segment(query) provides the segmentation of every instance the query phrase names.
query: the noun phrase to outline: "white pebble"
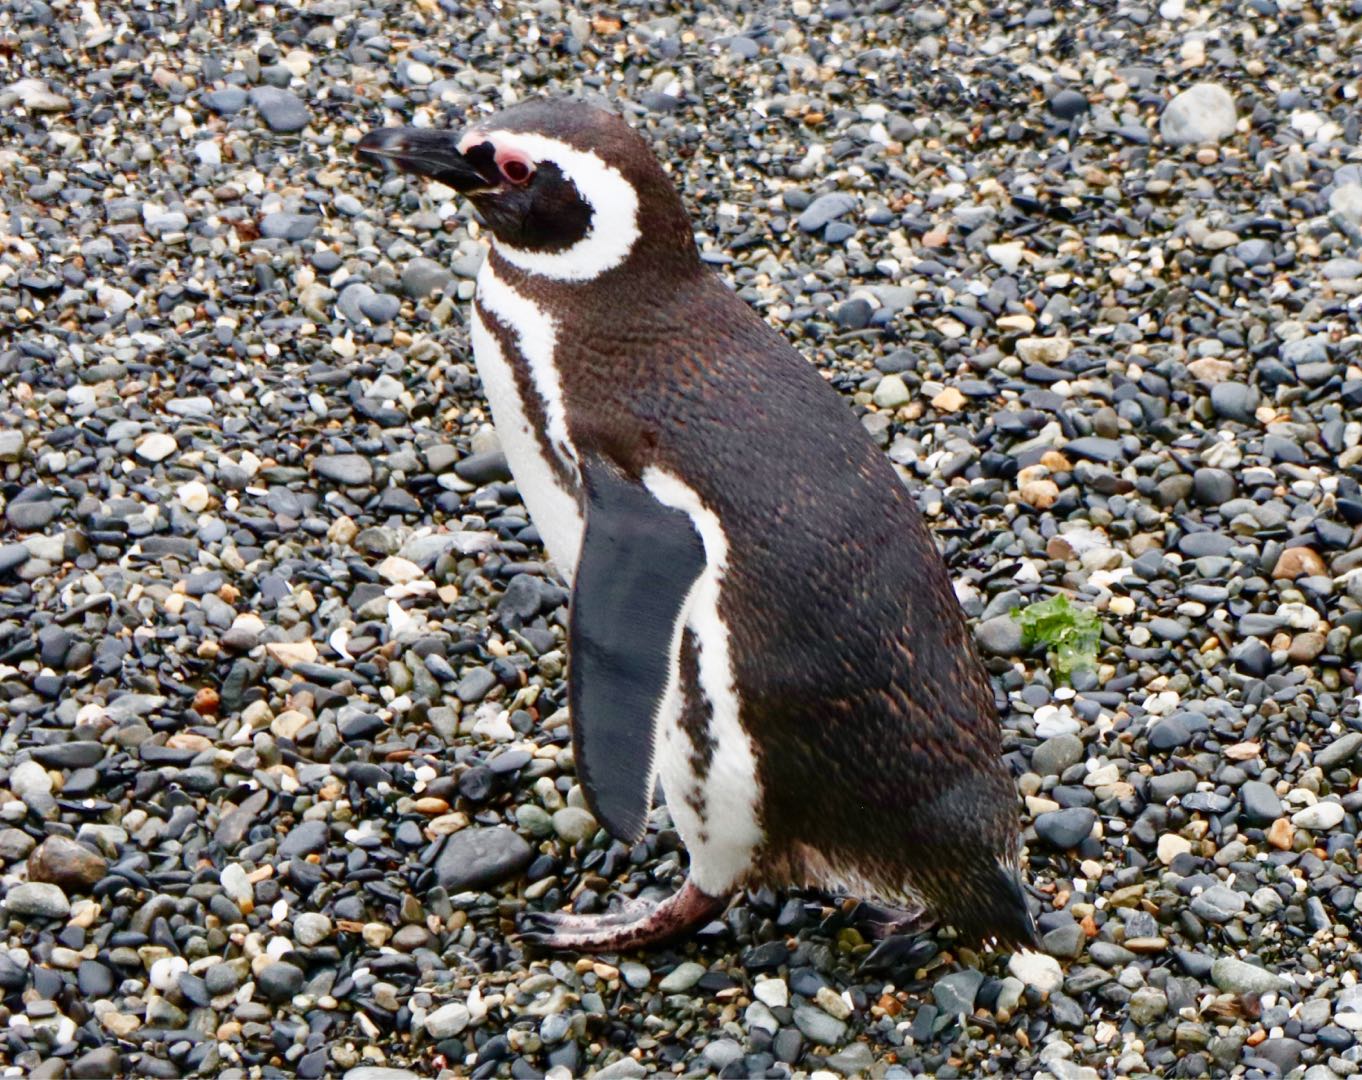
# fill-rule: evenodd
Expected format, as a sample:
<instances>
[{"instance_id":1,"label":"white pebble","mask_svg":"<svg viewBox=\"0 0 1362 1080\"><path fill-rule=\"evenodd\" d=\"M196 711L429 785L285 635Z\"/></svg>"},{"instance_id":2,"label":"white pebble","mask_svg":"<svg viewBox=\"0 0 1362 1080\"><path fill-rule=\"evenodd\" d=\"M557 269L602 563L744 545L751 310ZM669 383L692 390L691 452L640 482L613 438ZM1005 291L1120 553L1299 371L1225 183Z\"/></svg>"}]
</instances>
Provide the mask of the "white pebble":
<instances>
[{"instance_id":1,"label":"white pebble","mask_svg":"<svg viewBox=\"0 0 1362 1080\"><path fill-rule=\"evenodd\" d=\"M9 782L10 789L23 800L27 801L32 798L50 795L53 787L52 779L45 768L37 762L30 760L18 764L11 772Z\"/></svg>"},{"instance_id":2,"label":"white pebble","mask_svg":"<svg viewBox=\"0 0 1362 1080\"><path fill-rule=\"evenodd\" d=\"M224 867L220 874L220 883L224 892L231 899L239 903L246 900L253 900L253 887L248 879L246 872L239 864L232 863Z\"/></svg>"},{"instance_id":3,"label":"white pebble","mask_svg":"<svg viewBox=\"0 0 1362 1080\"><path fill-rule=\"evenodd\" d=\"M1083 727L1068 706L1043 705L1035 710L1034 719L1038 738L1046 739L1065 734L1075 734Z\"/></svg>"},{"instance_id":4,"label":"white pebble","mask_svg":"<svg viewBox=\"0 0 1362 1080\"><path fill-rule=\"evenodd\" d=\"M1233 134L1236 126L1237 116L1234 98L1224 87L1209 83L1200 83L1178 94L1170 101L1160 118L1160 130L1165 143L1171 146L1191 145L1219 142Z\"/></svg>"},{"instance_id":5,"label":"white pebble","mask_svg":"<svg viewBox=\"0 0 1362 1080\"><path fill-rule=\"evenodd\" d=\"M424 63L416 62L409 62L406 67L406 77L412 84L420 86L428 85L434 78L434 74L431 68Z\"/></svg>"},{"instance_id":6,"label":"white pebble","mask_svg":"<svg viewBox=\"0 0 1362 1080\"><path fill-rule=\"evenodd\" d=\"M424 571L417 565L409 560L396 556L388 556L375 568L379 576L393 584L403 584L418 580L424 577Z\"/></svg>"},{"instance_id":7,"label":"white pebble","mask_svg":"<svg viewBox=\"0 0 1362 1080\"><path fill-rule=\"evenodd\" d=\"M1008 971L1025 984L1047 994L1057 991L1063 984L1063 974L1057 959L1045 954L1031 951L1015 952L1008 963Z\"/></svg>"},{"instance_id":8,"label":"white pebble","mask_svg":"<svg viewBox=\"0 0 1362 1080\"><path fill-rule=\"evenodd\" d=\"M766 1005L771 1008L782 1008L788 1006L789 1000L789 988L784 979L776 978L769 978L757 982L753 989L755 996Z\"/></svg>"},{"instance_id":9,"label":"white pebble","mask_svg":"<svg viewBox=\"0 0 1362 1080\"><path fill-rule=\"evenodd\" d=\"M1020 265L1024 254L1024 245L1018 241L998 243L988 245L986 249L989 258L1010 274L1016 272Z\"/></svg>"},{"instance_id":10,"label":"white pebble","mask_svg":"<svg viewBox=\"0 0 1362 1080\"><path fill-rule=\"evenodd\" d=\"M139 458L152 463L160 462L176 451L177 445L173 437L164 433L154 432L145 436L137 443L135 451Z\"/></svg>"},{"instance_id":11,"label":"white pebble","mask_svg":"<svg viewBox=\"0 0 1362 1080\"><path fill-rule=\"evenodd\" d=\"M167 992L177 985L179 976L188 970L188 961L178 956L171 956L156 960L152 965L149 977L151 985L156 989L162 992Z\"/></svg>"},{"instance_id":12,"label":"white pebble","mask_svg":"<svg viewBox=\"0 0 1362 1080\"><path fill-rule=\"evenodd\" d=\"M181 504L185 509L195 513L201 512L207 508L209 501L209 492L206 486L201 481L193 480L182 484L177 491L177 496Z\"/></svg>"},{"instance_id":13,"label":"white pebble","mask_svg":"<svg viewBox=\"0 0 1362 1080\"><path fill-rule=\"evenodd\" d=\"M293 931L296 942L305 947L312 947L318 945L332 933L332 921L328 916L318 913L306 912L298 915L293 921Z\"/></svg>"},{"instance_id":14,"label":"white pebble","mask_svg":"<svg viewBox=\"0 0 1362 1080\"><path fill-rule=\"evenodd\" d=\"M468 1025L471 1018L470 1010L463 1004L458 1002L451 1002L437 1009L426 1017L425 1025L428 1033L433 1039L439 1040L458 1036Z\"/></svg>"},{"instance_id":15,"label":"white pebble","mask_svg":"<svg viewBox=\"0 0 1362 1080\"><path fill-rule=\"evenodd\" d=\"M1340 803L1331 801L1322 801L1299 811L1292 816L1292 823L1298 827L1312 831L1326 831L1335 827L1343 821L1346 811Z\"/></svg>"},{"instance_id":16,"label":"white pebble","mask_svg":"<svg viewBox=\"0 0 1362 1080\"><path fill-rule=\"evenodd\" d=\"M472 730L473 734L500 742L510 741L517 737L509 722L509 714L507 710L499 708L494 704L488 703L478 710Z\"/></svg>"},{"instance_id":17,"label":"white pebble","mask_svg":"<svg viewBox=\"0 0 1362 1080\"><path fill-rule=\"evenodd\" d=\"M896 374L888 374L881 379L874 392L873 397L874 403L880 408L893 409L906 403L912 398L909 390L901 377Z\"/></svg>"}]
</instances>

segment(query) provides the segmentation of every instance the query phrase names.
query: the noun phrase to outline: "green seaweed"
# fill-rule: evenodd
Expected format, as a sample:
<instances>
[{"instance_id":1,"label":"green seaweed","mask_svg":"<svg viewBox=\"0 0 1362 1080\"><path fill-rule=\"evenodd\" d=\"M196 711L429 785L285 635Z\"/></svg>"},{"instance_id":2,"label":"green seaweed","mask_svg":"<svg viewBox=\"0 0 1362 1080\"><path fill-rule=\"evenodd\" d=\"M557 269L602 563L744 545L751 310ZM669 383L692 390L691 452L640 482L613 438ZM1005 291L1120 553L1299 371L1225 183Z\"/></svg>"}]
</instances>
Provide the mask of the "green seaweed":
<instances>
[{"instance_id":1,"label":"green seaweed","mask_svg":"<svg viewBox=\"0 0 1362 1080\"><path fill-rule=\"evenodd\" d=\"M1051 669L1063 680L1068 682L1075 671L1096 666L1097 652L1101 636L1101 622L1095 611L1071 605L1067 597L1060 593L1047 600L1031 604L1024 609L1014 608L1011 613L1021 626L1024 647L1030 648L1038 644L1044 644Z\"/></svg>"}]
</instances>

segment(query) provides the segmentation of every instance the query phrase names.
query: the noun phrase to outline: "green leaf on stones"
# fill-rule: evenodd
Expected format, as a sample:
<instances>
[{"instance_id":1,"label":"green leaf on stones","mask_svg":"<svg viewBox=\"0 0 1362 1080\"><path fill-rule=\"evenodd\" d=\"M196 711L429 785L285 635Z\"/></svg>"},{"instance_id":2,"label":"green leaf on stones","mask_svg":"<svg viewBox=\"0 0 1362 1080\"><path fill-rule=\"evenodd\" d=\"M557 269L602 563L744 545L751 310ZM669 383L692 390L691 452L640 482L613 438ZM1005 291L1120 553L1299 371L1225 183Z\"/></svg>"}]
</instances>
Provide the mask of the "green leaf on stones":
<instances>
[{"instance_id":1,"label":"green leaf on stones","mask_svg":"<svg viewBox=\"0 0 1362 1080\"><path fill-rule=\"evenodd\" d=\"M1101 623L1096 613L1090 609L1076 607L1062 594L1023 608L1014 608L1011 613L1021 626L1024 647L1029 648L1041 643L1045 646L1049 663L1056 674L1067 682L1075 671L1096 666L1097 651L1101 636Z\"/></svg>"}]
</instances>

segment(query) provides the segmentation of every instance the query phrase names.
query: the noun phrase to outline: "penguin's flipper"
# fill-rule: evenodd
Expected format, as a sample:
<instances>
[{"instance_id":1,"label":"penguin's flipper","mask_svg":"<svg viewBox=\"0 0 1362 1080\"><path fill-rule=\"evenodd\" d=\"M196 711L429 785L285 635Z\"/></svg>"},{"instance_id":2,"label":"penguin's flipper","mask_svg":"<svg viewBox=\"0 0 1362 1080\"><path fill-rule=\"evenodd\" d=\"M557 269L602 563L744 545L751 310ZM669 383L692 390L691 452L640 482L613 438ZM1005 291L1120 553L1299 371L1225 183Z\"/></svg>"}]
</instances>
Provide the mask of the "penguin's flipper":
<instances>
[{"instance_id":1,"label":"penguin's flipper","mask_svg":"<svg viewBox=\"0 0 1362 1080\"><path fill-rule=\"evenodd\" d=\"M571 599L569 634L569 699L577 770L591 811L613 835L631 842L643 837L651 804L655 774L656 727L677 655L680 623L691 587L706 565L703 542L685 512L664 506L647 489L601 455L585 453L580 464L587 503L585 528Z\"/></svg>"}]
</instances>

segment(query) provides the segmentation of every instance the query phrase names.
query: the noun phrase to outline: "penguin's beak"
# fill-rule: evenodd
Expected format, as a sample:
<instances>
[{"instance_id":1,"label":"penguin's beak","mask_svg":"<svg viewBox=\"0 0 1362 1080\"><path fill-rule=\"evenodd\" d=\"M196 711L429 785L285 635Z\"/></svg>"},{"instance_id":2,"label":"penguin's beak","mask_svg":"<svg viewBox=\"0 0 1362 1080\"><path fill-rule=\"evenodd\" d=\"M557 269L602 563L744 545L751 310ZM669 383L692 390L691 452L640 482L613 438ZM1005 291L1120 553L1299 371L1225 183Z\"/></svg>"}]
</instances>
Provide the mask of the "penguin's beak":
<instances>
[{"instance_id":1,"label":"penguin's beak","mask_svg":"<svg viewBox=\"0 0 1362 1080\"><path fill-rule=\"evenodd\" d=\"M496 175L486 176L469 158L458 150L459 136L453 132L410 127L393 127L378 129L365 134L355 148L357 156L366 162L387 164L400 170L435 180L464 194L496 186Z\"/></svg>"}]
</instances>

